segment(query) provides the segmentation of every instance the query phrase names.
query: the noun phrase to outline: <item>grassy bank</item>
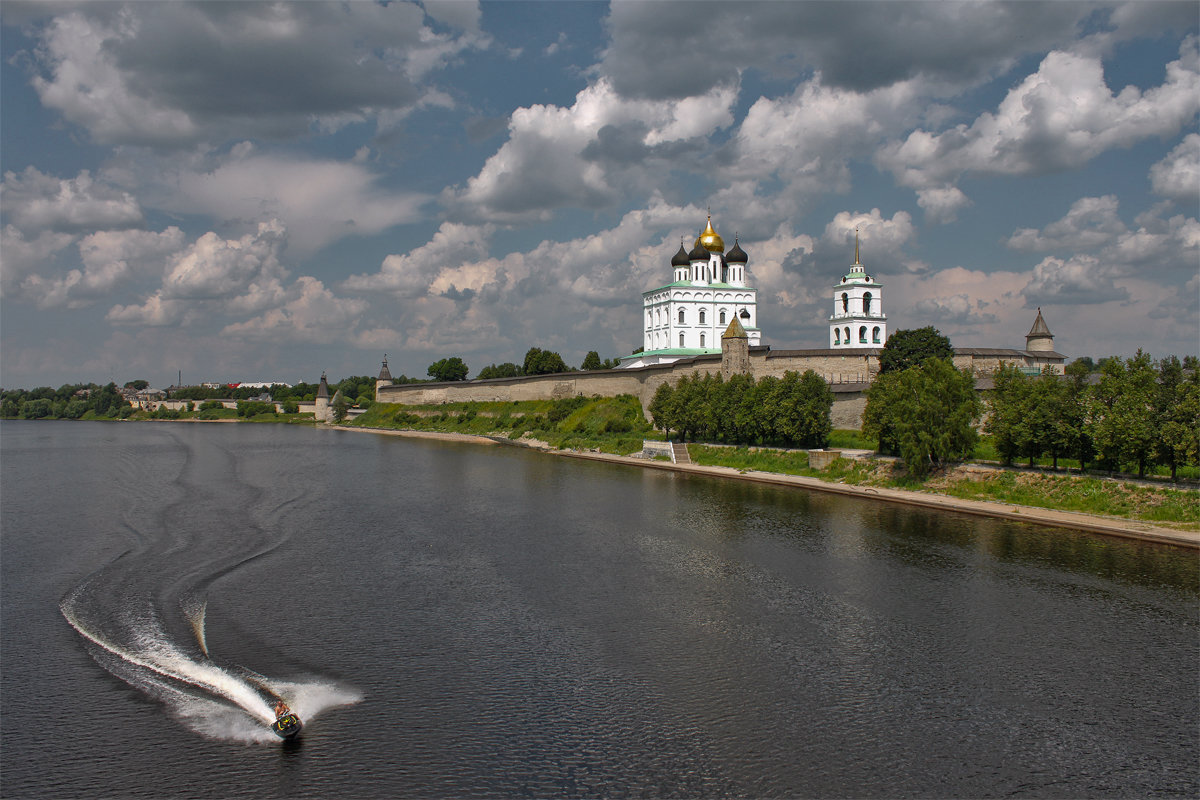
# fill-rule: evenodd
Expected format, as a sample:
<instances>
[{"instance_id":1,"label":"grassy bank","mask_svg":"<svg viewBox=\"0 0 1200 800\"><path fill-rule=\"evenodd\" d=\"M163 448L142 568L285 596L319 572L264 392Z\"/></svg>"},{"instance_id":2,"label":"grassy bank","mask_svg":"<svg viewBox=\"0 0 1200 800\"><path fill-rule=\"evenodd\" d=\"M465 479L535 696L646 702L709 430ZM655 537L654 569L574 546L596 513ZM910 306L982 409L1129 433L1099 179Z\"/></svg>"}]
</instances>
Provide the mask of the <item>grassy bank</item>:
<instances>
[{"instance_id":1,"label":"grassy bank","mask_svg":"<svg viewBox=\"0 0 1200 800\"><path fill-rule=\"evenodd\" d=\"M543 441L558 449L594 450L617 455L626 455L641 451L643 439L663 438L645 420L638 400L630 395L609 398L565 398L560 400L460 403L433 405L374 404L363 414L345 425L355 427L427 431L481 435L500 435L516 440L527 437Z\"/></svg>"},{"instance_id":2,"label":"grassy bank","mask_svg":"<svg viewBox=\"0 0 1200 800\"><path fill-rule=\"evenodd\" d=\"M828 469L819 471L809 467L807 452L765 449L688 445L691 458L697 464L811 477L833 482L934 493L960 498L1103 515L1167 525L1184 530L1200 530L1200 491L1162 486L1152 486L1126 481L1088 476L1059 475L1017 470L964 466L936 473L923 480L915 479L905 473L899 463L890 459L837 460Z\"/></svg>"}]
</instances>

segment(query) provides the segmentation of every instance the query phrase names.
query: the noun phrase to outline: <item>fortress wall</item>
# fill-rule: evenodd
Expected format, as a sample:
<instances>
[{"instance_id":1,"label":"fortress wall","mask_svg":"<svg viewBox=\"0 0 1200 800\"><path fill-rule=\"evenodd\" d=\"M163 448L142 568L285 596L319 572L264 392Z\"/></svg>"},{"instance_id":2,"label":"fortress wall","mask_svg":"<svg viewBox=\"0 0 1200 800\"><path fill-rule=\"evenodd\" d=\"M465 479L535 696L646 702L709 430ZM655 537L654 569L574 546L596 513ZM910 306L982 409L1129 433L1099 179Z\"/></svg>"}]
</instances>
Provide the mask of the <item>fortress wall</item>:
<instances>
[{"instance_id":1,"label":"fortress wall","mask_svg":"<svg viewBox=\"0 0 1200 800\"><path fill-rule=\"evenodd\" d=\"M504 402L629 394L638 398L645 413L659 386L666 382L675 384L685 375L721 374L721 355L711 354L645 367L478 381L412 384L385 386L376 391L379 402L415 405L478 401ZM835 352L828 350L772 351L765 347L755 347L749 353L751 374L756 380L768 376L781 377L788 371L802 372L811 369L831 384L834 390L832 421L835 428L859 429L866 402L866 389L879 370L878 349ZM998 350L957 353L953 361L958 368L970 368L975 374L990 374L1002 363L1028 364L1031 360L1022 350ZM1061 371L1062 357L1056 355L1037 360L1053 364Z\"/></svg>"}]
</instances>

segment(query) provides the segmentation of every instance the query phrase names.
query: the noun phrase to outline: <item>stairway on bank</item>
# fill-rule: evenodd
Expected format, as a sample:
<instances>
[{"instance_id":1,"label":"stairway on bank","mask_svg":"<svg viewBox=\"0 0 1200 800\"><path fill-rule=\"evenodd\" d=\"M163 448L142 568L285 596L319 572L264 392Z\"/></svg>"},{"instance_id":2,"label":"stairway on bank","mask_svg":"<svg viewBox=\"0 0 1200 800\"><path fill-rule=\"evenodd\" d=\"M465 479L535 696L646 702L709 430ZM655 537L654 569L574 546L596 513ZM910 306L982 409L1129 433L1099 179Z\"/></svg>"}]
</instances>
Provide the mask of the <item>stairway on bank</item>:
<instances>
[{"instance_id":1,"label":"stairway on bank","mask_svg":"<svg viewBox=\"0 0 1200 800\"><path fill-rule=\"evenodd\" d=\"M677 464L691 464L692 462L685 444L681 443L672 443L673 453L673 461Z\"/></svg>"}]
</instances>

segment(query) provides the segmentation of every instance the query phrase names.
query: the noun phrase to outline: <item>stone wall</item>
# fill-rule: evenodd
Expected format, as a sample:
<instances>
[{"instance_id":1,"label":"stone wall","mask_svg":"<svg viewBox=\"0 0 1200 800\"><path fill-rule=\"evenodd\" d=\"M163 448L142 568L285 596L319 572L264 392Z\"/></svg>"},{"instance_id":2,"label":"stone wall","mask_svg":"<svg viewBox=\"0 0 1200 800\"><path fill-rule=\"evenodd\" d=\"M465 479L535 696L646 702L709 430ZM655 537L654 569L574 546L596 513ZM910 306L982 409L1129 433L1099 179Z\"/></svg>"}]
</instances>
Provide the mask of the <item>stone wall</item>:
<instances>
[{"instance_id":1,"label":"stone wall","mask_svg":"<svg viewBox=\"0 0 1200 800\"><path fill-rule=\"evenodd\" d=\"M377 402L417 405L463 402L542 400L581 396L585 397L627 395L637 396L645 412L658 388L664 382L676 383L685 375L722 374L721 354L710 354L680 360L672 363L631 368L476 381L388 385L377 387ZM833 390L832 424L834 428L859 429L866 402L865 392L879 369L879 349L872 348L854 351L814 350L772 351L767 345L749 348L750 374L757 380L767 376L781 377L788 371L803 372L810 369L823 377ZM990 374L1002 363L1015 363L1019 366L1037 366L1034 361L1052 364L1061 372L1064 358L1057 353L1029 354L1024 351L1003 349L966 349L956 351L955 365L982 375Z\"/></svg>"}]
</instances>

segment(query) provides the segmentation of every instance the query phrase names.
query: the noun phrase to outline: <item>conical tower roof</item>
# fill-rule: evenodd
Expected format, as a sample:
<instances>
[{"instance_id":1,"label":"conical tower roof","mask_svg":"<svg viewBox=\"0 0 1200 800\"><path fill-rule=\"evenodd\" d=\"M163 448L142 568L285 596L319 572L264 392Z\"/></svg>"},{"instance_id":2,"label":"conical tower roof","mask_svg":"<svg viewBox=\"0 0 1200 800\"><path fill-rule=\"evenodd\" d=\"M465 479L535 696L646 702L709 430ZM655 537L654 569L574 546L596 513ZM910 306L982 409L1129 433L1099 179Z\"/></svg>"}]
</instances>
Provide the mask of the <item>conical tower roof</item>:
<instances>
[{"instance_id":1,"label":"conical tower roof","mask_svg":"<svg viewBox=\"0 0 1200 800\"><path fill-rule=\"evenodd\" d=\"M722 335L722 339L749 338L746 332L739 319L738 315L734 315L732 320L725 331Z\"/></svg>"},{"instance_id":2,"label":"conical tower roof","mask_svg":"<svg viewBox=\"0 0 1200 800\"><path fill-rule=\"evenodd\" d=\"M318 399L322 398L329 399L329 389L326 377L326 374L323 370L320 380L318 390L316 396Z\"/></svg>"},{"instance_id":3,"label":"conical tower roof","mask_svg":"<svg viewBox=\"0 0 1200 800\"><path fill-rule=\"evenodd\" d=\"M1026 338L1035 337L1040 338L1045 337L1054 338L1043 318L1041 311L1039 306L1037 312L1037 316Z\"/></svg>"},{"instance_id":4,"label":"conical tower roof","mask_svg":"<svg viewBox=\"0 0 1200 800\"><path fill-rule=\"evenodd\" d=\"M386 354L385 355L382 363L382 367L377 380L382 381L391 381L392 377L388 365Z\"/></svg>"}]
</instances>

